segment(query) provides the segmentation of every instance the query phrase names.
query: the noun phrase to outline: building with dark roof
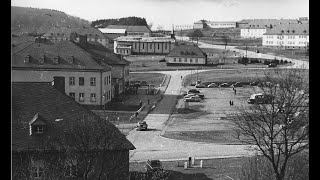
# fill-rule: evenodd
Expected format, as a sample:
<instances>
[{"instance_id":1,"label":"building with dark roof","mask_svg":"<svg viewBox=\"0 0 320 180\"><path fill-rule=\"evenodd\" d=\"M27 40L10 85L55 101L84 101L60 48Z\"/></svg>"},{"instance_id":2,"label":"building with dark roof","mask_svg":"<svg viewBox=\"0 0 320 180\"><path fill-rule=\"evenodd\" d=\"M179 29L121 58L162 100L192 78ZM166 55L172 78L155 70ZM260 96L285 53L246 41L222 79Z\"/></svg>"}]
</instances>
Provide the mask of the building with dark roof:
<instances>
[{"instance_id":1,"label":"building with dark roof","mask_svg":"<svg viewBox=\"0 0 320 180\"><path fill-rule=\"evenodd\" d=\"M95 171L90 171L90 175L91 179L97 179L97 173L101 169L113 168L108 176L103 175L104 179L119 177L119 179L125 179L129 171L129 150L135 149L131 142L110 122L103 120L83 106L57 89L51 83L43 82L12 82L12 148L12 170L13 179L22 179L31 178L40 179L50 175L50 173L57 173L52 176L58 179L68 179L83 176L83 171L85 160L82 156L84 154L88 155L94 153L94 160L92 164ZM91 138L95 137L95 133L108 144L105 145L93 142L83 147L79 141L82 137L74 131L74 127L83 127L79 125L85 124L87 129L86 135ZM75 137L81 138L67 141L61 137ZM99 132L96 128L103 125L103 133ZM75 164L66 163L71 156ZM122 166L118 166L115 160ZM91 128L95 130L88 132ZM73 132L69 136L68 132ZM109 164L103 166L103 163ZM99 126L94 125L100 123Z\"/></svg>"},{"instance_id":2,"label":"building with dark roof","mask_svg":"<svg viewBox=\"0 0 320 180\"><path fill-rule=\"evenodd\" d=\"M198 46L194 45L178 45L180 46L176 46L165 58L167 65L206 65L207 63L207 59L206 54L202 52L202 51Z\"/></svg>"},{"instance_id":3,"label":"building with dark roof","mask_svg":"<svg viewBox=\"0 0 320 180\"><path fill-rule=\"evenodd\" d=\"M248 24L241 28L240 32L240 36L244 38L262 38L262 36L265 32L266 34L267 29L271 29L279 25L286 24L298 24L299 22L298 20L294 19L253 19L253 20L248 23Z\"/></svg>"},{"instance_id":4,"label":"building with dark roof","mask_svg":"<svg viewBox=\"0 0 320 180\"><path fill-rule=\"evenodd\" d=\"M148 27L144 26L134 26L118 25L110 25L105 28L106 29L116 29L120 30L121 29L125 29L126 31L127 36L150 36L151 32L151 31Z\"/></svg>"},{"instance_id":5,"label":"building with dark roof","mask_svg":"<svg viewBox=\"0 0 320 180\"><path fill-rule=\"evenodd\" d=\"M203 29L204 27L204 23L200 20L193 23L193 29Z\"/></svg>"},{"instance_id":6,"label":"building with dark roof","mask_svg":"<svg viewBox=\"0 0 320 180\"><path fill-rule=\"evenodd\" d=\"M112 91L115 97L125 92L125 84L129 82L129 74L130 70L129 68L130 62L122 58L121 55L115 54L114 55L113 51L107 48L96 42L88 42L85 46L81 46L82 48L91 54L99 58L95 58L96 62L101 66L107 68L111 67L111 75L112 79L111 83L112 87Z\"/></svg>"},{"instance_id":7,"label":"building with dark roof","mask_svg":"<svg viewBox=\"0 0 320 180\"><path fill-rule=\"evenodd\" d=\"M65 40L72 40L79 41L80 36L86 36L88 42L98 42L107 47L109 47L109 41L103 34L99 29L91 27L74 28L62 27L60 28L53 28L44 34L43 37L50 40L54 42L56 41Z\"/></svg>"},{"instance_id":8,"label":"building with dark roof","mask_svg":"<svg viewBox=\"0 0 320 180\"><path fill-rule=\"evenodd\" d=\"M279 25L271 29L268 29L266 33L264 34L263 35L262 41L262 45L266 47L273 47L287 49L304 49L308 47L309 41L309 24L306 24L301 23L297 24L285 24Z\"/></svg>"},{"instance_id":9,"label":"building with dark roof","mask_svg":"<svg viewBox=\"0 0 320 180\"><path fill-rule=\"evenodd\" d=\"M105 104L111 100L113 96L111 82L111 67L106 64L103 67L97 63L97 57L89 53L80 47L74 42L66 40L62 40L55 43L42 38L37 40L34 42L26 42L19 45L12 49L12 82L44 82L53 81L54 79L59 77L64 83L65 93L73 98L78 102L89 107L102 108L104 104ZM87 43L85 38L81 43Z\"/></svg>"}]
</instances>

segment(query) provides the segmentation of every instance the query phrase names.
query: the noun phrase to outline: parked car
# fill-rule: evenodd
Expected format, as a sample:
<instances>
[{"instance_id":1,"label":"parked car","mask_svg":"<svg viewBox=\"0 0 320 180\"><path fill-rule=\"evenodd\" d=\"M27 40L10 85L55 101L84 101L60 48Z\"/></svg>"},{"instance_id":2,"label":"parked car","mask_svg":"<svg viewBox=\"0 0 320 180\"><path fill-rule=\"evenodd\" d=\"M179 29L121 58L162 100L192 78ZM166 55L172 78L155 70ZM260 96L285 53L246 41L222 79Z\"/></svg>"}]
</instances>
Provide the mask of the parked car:
<instances>
[{"instance_id":1,"label":"parked car","mask_svg":"<svg viewBox=\"0 0 320 180\"><path fill-rule=\"evenodd\" d=\"M146 171L149 171L156 168L161 168L162 166L162 164L160 160L150 160L152 161L148 160L147 161L145 167Z\"/></svg>"},{"instance_id":2,"label":"parked car","mask_svg":"<svg viewBox=\"0 0 320 180\"><path fill-rule=\"evenodd\" d=\"M230 84L226 83L223 83L218 86L220 87L230 87Z\"/></svg>"},{"instance_id":3,"label":"parked car","mask_svg":"<svg viewBox=\"0 0 320 180\"><path fill-rule=\"evenodd\" d=\"M196 94L188 94L183 97L185 98L196 97L200 98L200 96Z\"/></svg>"},{"instance_id":4,"label":"parked car","mask_svg":"<svg viewBox=\"0 0 320 180\"><path fill-rule=\"evenodd\" d=\"M273 98L273 96L271 95L260 93L256 94L252 94L248 100L247 99L248 104L267 104L271 103L271 102Z\"/></svg>"},{"instance_id":5,"label":"parked car","mask_svg":"<svg viewBox=\"0 0 320 180\"><path fill-rule=\"evenodd\" d=\"M217 87L219 86L215 83L212 83L207 86L209 88L215 87Z\"/></svg>"},{"instance_id":6,"label":"parked car","mask_svg":"<svg viewBox=\"0 0 320 180\"><path fill-rule=\"evenodd\" d=\"M242 87L243 86L241 82L237 82L233 84L232 83L231 87Z\"/></svg>"},{"instance_id":7,"label":"parked car","mask_svg":"<svg viewBox=\"0 0 320 180\"><path fill-rule=\"evenodd\" d=\"M187 94L189 94L194 93L194 94L198 93L199 95L200 91L196 89L190 89L192 90L188 90Z\"/></svg>"},{"instance_id":8,"label":"parked car","mask_svg":"<svg viewBox=\"0 0 320 180\"><path fill-rule=\"evenodd\" d=\"M203 84L196 84L195 87L198 88L204 88L207 87Z\"/></svg>"},{"instance_id":9,"label":"parked car","mask_svg":"<svg viewBox=\"0 0 320 180\"><path fill-rule=\"evenodd\" d=\"M184 101L189 102L199 102L202 100L200 99L202 98L193 96L191 97L184 98Z\"/></svg>"},{"instance_id":10,"label":"parked car","mask_svg":"<svg viewBox=\"0 0 320 180\"><path fill-rule=\"evenodd\" d=\"M258 86L259 84L259 82L257 81L253 81L255 82L251 82L250 85L253 86Z\"/></svg>"},{"instance_id":11,"label":"parked car","mask_svg":"<svg viewBox=\"0 0 320 180\"><path fill-rule=\"evenodd\" d=\"M277 64L273 63L271 63L267 66L271 68L272 67L277 67Z\"/></svg>"},{"instance_id":12,"label":"parked car","mask_svg":"<svg viewBox=\"0 0 320 180\"><path fill-rule=\"evenodd\" d=\"M139 131L143 130L147 130L148 125L147 124L145 121L139 121L136 127L138 128L135 130Z\"/></svg>"}]
</instances>

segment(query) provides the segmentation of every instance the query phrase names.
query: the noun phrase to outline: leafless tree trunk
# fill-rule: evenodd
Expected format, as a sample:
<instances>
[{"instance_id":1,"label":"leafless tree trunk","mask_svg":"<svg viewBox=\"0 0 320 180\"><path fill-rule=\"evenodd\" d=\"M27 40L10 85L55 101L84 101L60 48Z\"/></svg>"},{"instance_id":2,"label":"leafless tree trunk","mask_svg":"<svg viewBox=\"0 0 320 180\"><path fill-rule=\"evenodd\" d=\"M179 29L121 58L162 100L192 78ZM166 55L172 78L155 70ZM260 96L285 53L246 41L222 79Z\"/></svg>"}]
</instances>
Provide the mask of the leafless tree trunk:
<instances>
[{"instance_id":1,"label":"leafless tree trunk","mask_svg":"<svg viewBox=\"0 0 320 180\"><path fill-rule=\"evenodd\" d=\"M267 71L264 77L258 81L265 85L259 89L264 94L268 94L270 98L268 103L262 104L254 104L249 107L240 107L238 112L229 117L235 122L235 130L240 133L239 140L247 144L255 145L260 153L269 160L272 166L275 176L277 180L284 180L287 164L291 157L301 152L309 147L309 129L309 117L308 113L309 103L309 80L305 70L298 69Z\"/></svg>"}]
</instances>

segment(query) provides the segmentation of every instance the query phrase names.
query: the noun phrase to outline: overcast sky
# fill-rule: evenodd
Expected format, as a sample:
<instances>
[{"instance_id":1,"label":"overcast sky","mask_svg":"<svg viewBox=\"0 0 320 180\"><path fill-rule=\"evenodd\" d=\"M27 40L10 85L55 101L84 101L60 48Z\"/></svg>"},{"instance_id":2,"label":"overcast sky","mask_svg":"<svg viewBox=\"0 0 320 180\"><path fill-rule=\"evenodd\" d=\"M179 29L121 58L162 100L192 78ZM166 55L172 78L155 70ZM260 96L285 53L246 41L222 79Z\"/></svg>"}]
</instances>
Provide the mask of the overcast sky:
<instances>
[{"instance_id":1,"label":"overcast sky","mask_svg":"<svg viewBox=\"0 0 320 180\"><path fill-rule=\"evenodd\" d=\"M100 19L117 18L132 16L147 18L146 19L148 23L153 23L153 29L156 29L161 24L165 29L170 30L172 29L172 24L176 25L191 24L195 21L203 19L211 21L239 21L242 19L247 19L270 18L270 19L287 18L295 19L299 17L309 17L309 0L11 0L11 6L17 6L53 9L62 11L70 15L76 16L86 20L92 21Z\"/></svg>"}]
</instances>

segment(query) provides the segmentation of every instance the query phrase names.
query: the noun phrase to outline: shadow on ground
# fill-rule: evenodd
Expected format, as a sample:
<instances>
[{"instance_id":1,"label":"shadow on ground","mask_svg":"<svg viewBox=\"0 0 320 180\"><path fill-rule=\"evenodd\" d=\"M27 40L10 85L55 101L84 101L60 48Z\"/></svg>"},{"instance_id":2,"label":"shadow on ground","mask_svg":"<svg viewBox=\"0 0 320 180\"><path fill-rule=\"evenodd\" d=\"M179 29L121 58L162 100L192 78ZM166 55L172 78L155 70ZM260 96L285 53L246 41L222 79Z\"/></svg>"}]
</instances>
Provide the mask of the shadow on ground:
<instances>
[{"instance_id":1,"label":"shadow on ground","mask_svg":"<svg viewBox=\"0 0 320 180\"><path fill-rule=\"evenodd\" d=\"M185 174L181 172L175 171L170 171L169 170L170 174L167 178L167 180L179 180L177 179L186 180L213 180L210 178L208 178L206 174L202 173Z\"/></svg>"}]
</instances>

